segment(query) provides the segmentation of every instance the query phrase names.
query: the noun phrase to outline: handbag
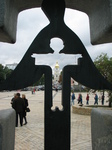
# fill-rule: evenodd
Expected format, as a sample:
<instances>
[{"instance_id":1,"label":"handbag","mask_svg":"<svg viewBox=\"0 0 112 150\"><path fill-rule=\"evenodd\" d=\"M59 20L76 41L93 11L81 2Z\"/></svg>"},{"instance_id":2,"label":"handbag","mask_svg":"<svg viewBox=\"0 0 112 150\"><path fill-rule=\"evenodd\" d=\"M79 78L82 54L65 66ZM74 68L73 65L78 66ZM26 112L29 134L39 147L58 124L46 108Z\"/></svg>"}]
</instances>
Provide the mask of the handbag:
<instances>
[{"instance_id":1,"label":"handbag","mask_svg":"<svg viewBox=\"0 0 112 150\"><path fill-rule=\"evenodd\" d=\"M30 112L30 108L28 106L26 109L26 112Z\"/></svg>"}]
</instances>

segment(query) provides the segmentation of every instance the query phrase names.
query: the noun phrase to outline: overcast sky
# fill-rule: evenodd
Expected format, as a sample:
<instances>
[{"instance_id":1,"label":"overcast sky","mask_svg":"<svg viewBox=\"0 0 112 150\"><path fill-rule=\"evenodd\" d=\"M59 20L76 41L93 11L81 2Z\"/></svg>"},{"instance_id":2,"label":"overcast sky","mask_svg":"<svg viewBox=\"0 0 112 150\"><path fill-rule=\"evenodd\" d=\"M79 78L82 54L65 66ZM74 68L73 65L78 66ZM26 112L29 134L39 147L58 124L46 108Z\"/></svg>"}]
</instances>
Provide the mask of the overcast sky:
<instances>
[{"instance_id":1,"label":"overcast sky","mask_svg":"<svg viewBox=\"0 0 112 150\"><path fill-rule=\"evenodd\" d=\"M5 64L19 63L25 53L35 37L49 22L47 18L41 9L37 8L39 9L32 9L21 12L18 17L17 32L17 40L15 44L9 44L0 42L0 64L7 65ZM90 40L89 20L87 15L84 13L77 11L69 9L66 9L65 16L64 20L65 20L66 25L74 31L79 37L82 41L91 57L93 60L99 55L103 52L108 54L108 56L112 57L112 44L104 44L95 46L91 45ZM36 64L47 64L51 66L53 68L56 62L58 61L60 66L60 69L67 64L75 64L78 56L72 55L68 56L70 55L58 54L59 50L63 48L63 43L61 39L56 38L51 40L51 46L55 51L55 53L50 55L33 55L33 57L36 57Z\"/></svg>"}]
</instances>

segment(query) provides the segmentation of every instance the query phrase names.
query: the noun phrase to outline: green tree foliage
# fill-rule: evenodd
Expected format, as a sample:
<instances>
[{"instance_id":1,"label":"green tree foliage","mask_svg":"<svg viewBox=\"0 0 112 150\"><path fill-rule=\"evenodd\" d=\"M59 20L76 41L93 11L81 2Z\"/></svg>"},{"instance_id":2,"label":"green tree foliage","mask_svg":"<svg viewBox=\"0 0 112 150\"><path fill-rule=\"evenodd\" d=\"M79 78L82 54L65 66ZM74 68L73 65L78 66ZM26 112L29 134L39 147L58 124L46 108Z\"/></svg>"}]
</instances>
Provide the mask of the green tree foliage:
<instances>
[{"instance_id":1,"label":"green tree foliage","mask_svg":"<svg viewBox=\"0 0 112 150\"><path fill-rule=\"evenodd\" d=\"M3 65L0 64L0 82L4 81L5 77L4 69Z\"/></svg>"},{"instance_id":2,"label":"green tree foliage","mask_svg":"<svg viewBox=\"0 0 112 150\"><path fill-rule=\"evenodd\" d=\"M7 79L9 77L13 70L8 68L9 67L4 67L5 79Z\"/></svg>"},{"instance_id":3,"label":"green tree foliage","mask_svg":"<svg viewBox=\"0 0 112 150\"><path fill-rule=\"evenodd\" d=\"M111 83L112 83L112 57L108 57L107 54L102 53L102 54L97 57L94 62L94 64L95 64L97 68L104 77ZM111 107L112 101L112 95L111 91L107 91L108 93L109 101L108 99L109 103L109 107Z\"/></svg>"},{"instance_id":4,"label":"green tree foliage","mask_svg":"<svg viewBox=\"0 0 112 150\"><path fill-rule=\"evenodd\" d=\"M12 72L12 70L7 67L4 67L1 63L0 66L0 83L7 79L7 78Z\"/></svg>"},{"instance_id":5,"label":"green tree foliage","mask_svg":"<svg viewBox=\"0 0 112 150\"><path fill-rule=\"evenodd\" d=\"M100 72L108 81L112 83L112 57L110 58L107 56L108 55L103 53L97 57L94 62L95 65Z\"/></svg>"}]
</instances>

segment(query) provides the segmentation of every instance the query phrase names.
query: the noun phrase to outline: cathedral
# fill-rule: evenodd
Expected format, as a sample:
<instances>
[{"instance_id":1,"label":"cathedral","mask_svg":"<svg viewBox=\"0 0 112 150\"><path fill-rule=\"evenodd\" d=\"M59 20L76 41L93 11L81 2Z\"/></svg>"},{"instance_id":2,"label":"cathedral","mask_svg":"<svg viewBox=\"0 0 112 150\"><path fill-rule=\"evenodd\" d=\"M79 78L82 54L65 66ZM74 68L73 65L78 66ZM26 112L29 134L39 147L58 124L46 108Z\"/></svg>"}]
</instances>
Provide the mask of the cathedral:
<instances>
[{"instance_id":1,"label":"cathedral","mask_svg":"<svg viewBox=\"0 0 112 150\"><path fill-rule=\"evenodd\" d=\"M54 86L58 86L60 83L59 84L60 72L61 72L58 62L56 62L54 69L54 75L53 84ZM77 88L75 89L79 88L79 84L72 78L71 79L71 87L72 89Z\"/></svg>"},{"instance_id":2,"label":"cathedral","mask_svg":"<svg viewBox=\"0 0 112 150\"><path fill-rule=\"evenodd\" d=\"M60 72L60 70L58 62L57 61L54 69L54 82L53 80L54 84L57 84L59 80Z\"/></svg>"}]
</instances>

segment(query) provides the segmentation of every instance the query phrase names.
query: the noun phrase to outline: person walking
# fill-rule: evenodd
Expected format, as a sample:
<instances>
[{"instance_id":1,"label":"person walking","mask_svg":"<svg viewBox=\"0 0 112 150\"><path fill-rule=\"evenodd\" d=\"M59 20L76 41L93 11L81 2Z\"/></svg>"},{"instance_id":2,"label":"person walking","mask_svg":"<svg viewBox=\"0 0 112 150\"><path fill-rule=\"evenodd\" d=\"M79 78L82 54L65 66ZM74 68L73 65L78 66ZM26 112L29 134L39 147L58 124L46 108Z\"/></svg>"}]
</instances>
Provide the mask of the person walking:
<instances>
[{"instance_id":1,"label":"person walking","mask_svg":"<svg viewBox=\"0 0 112 150\"><path fill-rule=\"evenodd\" d=\"M94 98L95 100L94 105L97 104L98 106L98 95L96 93Z\"/></svg>"},{"instance_id":2,"label":"person walking","mask_svg":"<svg viewBox=\"0 0 112 150\"><path fill-rule=\"evenodd\" d=\"M78 99L78 104L81 104L82 106L82 94L79 94Z\"/></svg>"},{"instance_id":3,"label":"person walking","mask_svg":"<svg viewBox=\"0 0 112 150\"><path fill-rule=\"evenodd\" d=\"M73 91L72 92L72 98L71 96L72 100L72 105L74 105L75 95Z\"/></svg>"},{"instance_id":4,"label":"person walking","mask_svg":"<svg viewBox=\"0 0 112 150\"><path fill-rule=\"evenodd\" d=\"M90 104L89 103L89 94L87 94L86 99L86 105Z\"/></svg>"},{"instance_id":5,"label":"person walking","mask_svg":"<svg viewBox=\"0 0 112 150\"><path fill-rule=\"evenodd\" d=\"M102 105L104 105L104 97L105 99L104 93L101 98L102 100Z\"/></svg>"},{"instance_id":6,"label":"person walking","mask_svg":"<svg viewBox=\"0 0 112 150\"><path fill-rule=\"evenodd\" d=\"M78 105L80 102L80 93L78 96Z\"/></svg>"},{"instance_id":7,"label":"person walking","mask_svg":"<svg viewBox=\"0 0 112 150\"><path fill-rule=\"evenodd\" d=\"M83 102L82 98L82 94L80 94L80 102L82 106L82 100Z\"/></svg>"},{"instance_id":8,"label":"person walking","mask_svg":"<svg viewBox=\"0 0 112 150\"><path fill-rule=\"evenodd\" d=\"M35 91L36 91L34 87L33 92L35 95Z\"/></svg>"},{"instance_id":9,"label":"person walking","mask_svg":"<svg viewBox=\"0 0 112 150\"><path fill-rule=\"evenodd\" d=\"M20 96L20 93L17 93L15 96L15 100L13 102L12 107L15 109L16 113L16 127L18 127L18 115L20 120L20 125L23 126L23 114L25 105L23 100Z\"/></svg>"},{"instance_id":10,"label":"person walking","mask_svg":"<svg viewBox=\"0 0 112 150\"><path fill-rule=\"evenodd\" d=\"M23 117L25 121L24 125L28 124L27 123L26 113L26 109L28 106L28 100L27 100L25 95L23 94L22 93L22 98L24 102L25 106L24 105Z\"/></svg>"}]
</instances>

